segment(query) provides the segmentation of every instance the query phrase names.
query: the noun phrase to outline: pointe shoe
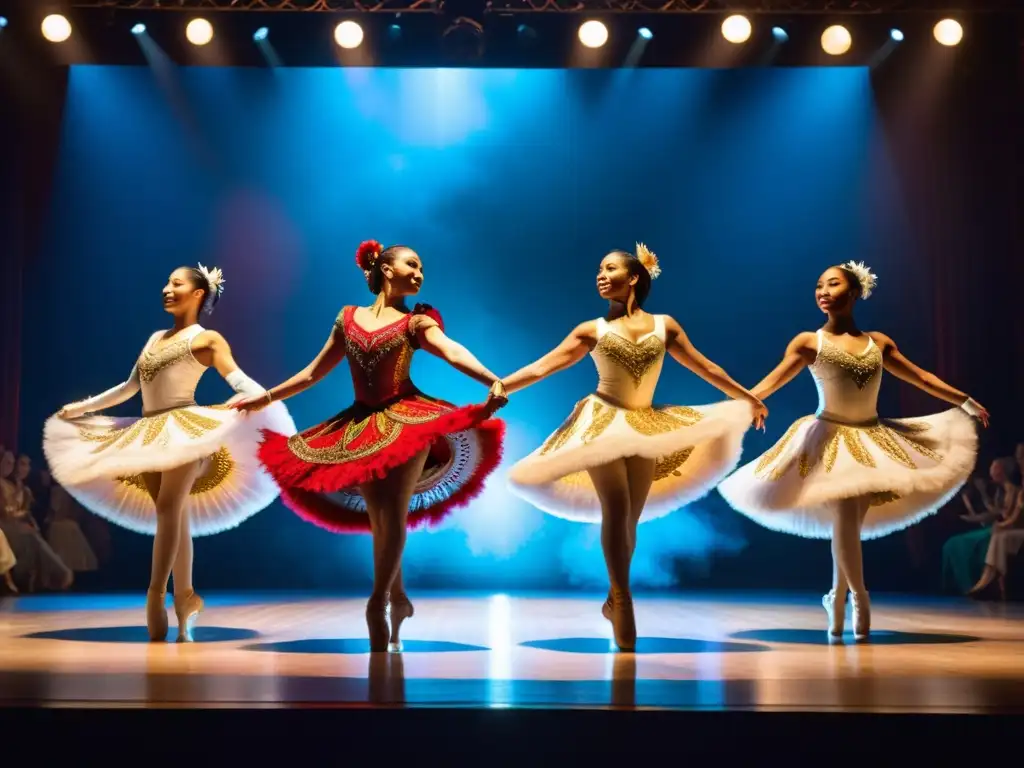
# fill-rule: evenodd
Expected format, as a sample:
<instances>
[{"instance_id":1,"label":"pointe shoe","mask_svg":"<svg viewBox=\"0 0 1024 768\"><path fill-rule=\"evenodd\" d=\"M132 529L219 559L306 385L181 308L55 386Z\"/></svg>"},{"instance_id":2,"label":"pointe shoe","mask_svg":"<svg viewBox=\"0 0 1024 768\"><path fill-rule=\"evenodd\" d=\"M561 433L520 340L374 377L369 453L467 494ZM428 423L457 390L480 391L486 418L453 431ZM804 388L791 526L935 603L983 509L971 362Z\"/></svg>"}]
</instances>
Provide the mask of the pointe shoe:
<instances>
[{"instance_id":1,"label":"pointe shoe","mask_svg":"<svg viewBox=\"0 0 1024 768\"><path fill-rule=\"evenodd\" d=\"M824 595L822 599L822 605L826 611L829 623L828 636L829 640L833 643L841 641L844 631L846 607L846 594L839 595L833 590Z\"/></svg>"},{"instance_id":2,"label":"pointe shoe","mask_svg":"<svg viewBox=\"0 0 1024 768\"><path fill-rule=\"evenodd\" d=\"M851 593L852 610L854 625L854 630L855 640L859 642L865 641L869 638L871 622L870 603L868 592L862 593Z\"/></svg>"},{"instance_id":3,"label":"pointe shoe","mask_svg":"<svg viewBox=\"0 0 1024 768\"><path fill-rule=\"evenodd\" d=\"M178 643L189 643L194 642L192 631L196 621L204 608L204 600L193 591L182 597L175 596L174 600L175 610L178 622Z\"/></svg>"},{"instance_id":4,"label":"pointe shoe","mask_svg":"<svg viewBox=\"0 0 1024 768\"><path fill-rule=\"evenodd\" d=\"M166 640L168 629L168 621L166 605L166 591L157 591L150 588L147 592L146 614L148 634L151 642L162 642Z\"/></svg>"},{"instance_id":5,"label":"pointe shoe","mask_svg":"<svg viewBox=\"0 0 1024 768\"><path fill-rule=\"evenodd\" d=\"M632 599L629 593L624 593L609 596L602 608L602 615L612 623L614 638L619 650L625 652L631 652L635 651L637 633Z\"/></svg>"},{"instance_id":6,"label":"pointe shoe","mask_svg":"<svg viewBox=\"0 0 1024 768\"><path fill-rule=\"evenodd\" d=\"M400 652L402 647L399 635L402 623L407 619L413 617L415 612L414 607L406 594L400 593L390 597L388 611L391 622L391 635L388 650L392 652Z\"/></svg>"},{"instance_id":7,"label":"pointe shoe","mask_svg":"<svg viewBox=\"0 0 1024 768\"><path fill-rule=\"evenodd\" d=\"M366 617L371 653L384 652L388 650L390 631L387 618L387 599L370 598L366 606Z\"/></svg>"}]
</instances>

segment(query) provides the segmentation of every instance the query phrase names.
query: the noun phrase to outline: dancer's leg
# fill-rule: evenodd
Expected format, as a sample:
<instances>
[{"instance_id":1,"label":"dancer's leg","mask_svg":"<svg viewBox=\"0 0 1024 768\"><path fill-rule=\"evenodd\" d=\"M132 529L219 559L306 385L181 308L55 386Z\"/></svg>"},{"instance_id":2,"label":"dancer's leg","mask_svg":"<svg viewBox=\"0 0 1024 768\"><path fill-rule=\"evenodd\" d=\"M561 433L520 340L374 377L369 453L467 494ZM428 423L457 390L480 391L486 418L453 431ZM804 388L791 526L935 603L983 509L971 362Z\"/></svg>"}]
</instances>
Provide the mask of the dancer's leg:
<instances>
[{"instance_id":1,"label":"dancer's leg","mask_svg":"<svg viewBox=\"0 0 1024 768\"><path fill-rule=\"evenodd\" d=\"M635 553L638 525L652 485L656 464L656 460L639 457L630 457L625 460L630 502L628 520L629 551L630 563ZM609 590L607 604L610 609L611 597L611 590Z\"/></svg>"},{"instance_id":2,"label":"dancer's leg","mask_svg":"<svg viewBox=\"0 0 1024 768\"><path fill-rule=\"evenodd\" d=\"M429 449L425 449L409 461L391 471L385 478L365 484L360 490L369 507L376 508L379 526L373 537L380 539L375 563L373 591L367 604L367 620L370 631L372 651L385 650L388 642L388 629L384 614L390 590L399 570L406 540L408 507L429 453Z\"/></svg>"},{"instance_id":3,"label":"dancer's leg","mask_svg":"<svg viewBox=\"0 0 1024 768\"><path fill-rule=\"evenodd\" d=\"M623 650L632 650L635 646L636 632L629 586L630 561L632 554L630 542L630 492L626 462L622 459L588 470L602 507L602 519L601 540L610 582L612 598L610 608L616 643ZM610 611L604 610L607 618Z\"/></svg>"},{"instance_id":4,"label":"dancer's leg","mask_svg":"<svg viewBox=\"0 0 1024 768\"><path fill-rule=\"evenodd\" d=\"M860 497L841 500L835 512L833 535L833 555L840 572L839 581L845 580L852 596L854 613L855 634L859 640L866 637L870 628L870 610L868 594L864 581L861 530L869 508L867 498ZM839 594L835 598L835 611L839 610ZM845 612L845 600L842 608Z\"/></svg>"},{"instance_id":5,"label":"dancer's leg","mask_svg":"<svg viewBox=\"0 0 1024 768\"><path fill-rule=\"evenodd\" d=\"M168 580L177 557L181 533L181 519L188 494L202 464L198 461L160 473L158 482L150 477L146 482L147 488L155 498L157 521L157 530L154 539L150 582L147 603L147 621L151 639L160 640L166 636L167 620L164 602Z\"/></svg>"}]
</instances>

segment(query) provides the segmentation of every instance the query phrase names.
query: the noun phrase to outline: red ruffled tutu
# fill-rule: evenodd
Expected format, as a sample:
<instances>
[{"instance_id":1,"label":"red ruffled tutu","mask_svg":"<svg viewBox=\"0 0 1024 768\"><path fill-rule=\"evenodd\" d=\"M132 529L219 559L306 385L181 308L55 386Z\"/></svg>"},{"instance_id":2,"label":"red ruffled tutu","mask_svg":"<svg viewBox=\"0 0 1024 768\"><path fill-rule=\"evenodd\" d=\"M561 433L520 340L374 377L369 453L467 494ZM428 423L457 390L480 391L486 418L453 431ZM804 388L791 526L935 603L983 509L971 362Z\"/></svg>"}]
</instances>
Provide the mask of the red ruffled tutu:
<instances>
[{"instance_id":1,"label":"red ruffled tutu","mask_svg":"<svg viewBox=\"0 0 1024 768\"><path fill-rule=\"evenodd\" d=\"M329 420L290 437L266 430L258 453L261 462L280 487L282 501L301 518L333 532L370 532L370 523L366 505L357 486L382 477L429 447L429 455L410 502L407 526L411 529L438 524L453 510L469 502L482 491L485 480L501 462L505 423L491 417L484 405L460 407L422 393L407 379L408 367L415 344L416 327L409 327L416 315L440 323L437 313L420 307L396 323L372 332L363 330L353 319L354 308L346 307L336 322L345 332L345 342L358 398L356 403ZM384 385L399 391L383 403L377 398Z\"/></svg>"}]
</instances>

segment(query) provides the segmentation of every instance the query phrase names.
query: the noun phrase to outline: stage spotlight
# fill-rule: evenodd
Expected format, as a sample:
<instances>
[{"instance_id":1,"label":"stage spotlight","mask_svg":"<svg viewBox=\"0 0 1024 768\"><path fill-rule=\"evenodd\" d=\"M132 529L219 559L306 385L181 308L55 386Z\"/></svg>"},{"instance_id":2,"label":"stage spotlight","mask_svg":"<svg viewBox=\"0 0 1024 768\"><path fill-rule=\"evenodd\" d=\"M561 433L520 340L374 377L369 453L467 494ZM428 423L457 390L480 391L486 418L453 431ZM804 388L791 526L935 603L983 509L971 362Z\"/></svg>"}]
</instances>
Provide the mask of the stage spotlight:
<instances>
[{"instance_id":1,"label":"stage spotlight","mask_svg":"<svg viewBox=\"0 0 1024 768\"><path fill-rule=\"evenodd\" d=\"M402 35L402 30L400 25L396 23L391 23L388 28L388 37L392 40L399 40Z\"/></svg>"},{"instance_id":2,"label":"stage spotlight","mask_svg":"<svg viewBox=\"0 0 1024 768\"><path fill-rule=\"evenodd\" d=\"M773 37L777 42L782 43L788 41L789 37L787 32L783 28L779 27L774 27L772 30Z\"/></svg>"},{"instance_id":3,"label":"stage spotlight","mask_svg":"<svg viewBox=\"0 0 1024 768\"><path fill-rule=\"evenodd\" d=\"M598 48L602 46L607 42L609 34L607 28L602 22L595 20L589 20L580 25L578 32L578 38L583 45L590 48Z\"/></svg>"},{"instance_id":4,"label":"stage spotlight","mask_svg":"<svg viewBox=\"0 0 1024 768\"><path fill-rule=\"evenodd\" d=\"M70 22L63 15L55 14L51 14L44 18L41 25L41 30L44 38L50 42L59 43L66 41L70 36L72 31Z\"/></svg>"},{"instance_id":5,"label":"stage spotlight","mask_svg":"<svg viewBox=\"0 0 1024 768\"><path fill-rule=\"evenodd\" d=\"M843 26L837 24L826 29L823 34L821 40L821 44L824 51L829 55L838 56L844 54L849 51L852 46L852 38L850 32Z\"/></svg>"},{"instance_id":6,"label":"stage spotlight","mask_svg":"<svg viewBox=\"0 0 1024 768\"><path fill-rule=\"evenodd\" d=\"M199 46L208 44L212 39L214 34L212 24L208 21L202 18L198 18L190 21L186 27L186 37L188 41L194 45Z\"/></svg>"},{"instance_id":7,"label":"stage spotlight","mask_svg":"<svg viewBox=\"0 0 1024 768\"><path fill-rule=\"evenodd\" d=\"M956 21L952 19L944 19L936 24L933 33L936 41L945 46L950 47L958 45L962 40L964 32L962 26Z\"/></svg>"},{"instance_id":8,"label":"stage spotlight","mask_svg":"<svg viewBox=\"0 0 1024 768\"><path fill-rule=\"evenodd\" d=\"M536 30L526 24L519 24L517 28L517 36L520 44L530 46L537 42L538 36Z\"/></svg>"},{"instance_id":9,"label":"stage spotlight","mask_svg":"<svg viewBox=\"0 0 1024 768\"><path fill-rule=\"evenodd\" d=\"M734 15L727 18L722 24L721 31L724 38L730 43L739 44L748 41L752 32L752 27L751 23L745 16L739 15Z\"/></svg>"},{"instance_id":10,"label":"stage spotlight","mask_svg":"<svg viewBox=\"0 0 1024 768\"><path fill-rule=\"evenodd\" d=\"M903 43L903 30L899 29L895 29L889 32L889 37L891 37L895 42L899 43Z\"/></svg>"},{"instance_id":11,"label":"stage spotlight","mask_svg":"<svg viewBox=\"0 0 1024 768\"><path fill-rule=\"evenodd\" d=\"M6 17L2 16L0 16L0 29L2 29L6 27L8 23L8 21Z\"/></svg>"},{"instance_id":12,"label":"stage spotlight","mask_svg":"<svg viewBox=\"0 0 1024 768\"><path fill-rule=\"evenodd\" d=\"M653 33L649 28L645 27L641 27L638 31L638 35L645 40L651 40L653 37Z\"/></svg>"},{"instance_id":13,"label":"stage spotlight","mask_svg":"<svg viewBox=\"0 0 1024 768\"><path fill-rule=\"evenodd\" d=\"M253 37L254 42L260 42L265 41L268 37L269 31L267 27L261 27L254 32Z\"/></svg>"},{"instance_id":14,"label":"stage spotlight","mask_svg":"<svg viewBox=\"0 0 1024 768\"><path fill-rule=\"evenodd\" d=\"M356 22L347 20L340 23L336 26L334 34L334 39L339 46L346 49L353 49L358 47L362 43L364 36L363 28Z\"/></svg>"},{"instance_id":15,"label":"stage spotlight","mask_svg":"<svg viewBox=\"0 0 1024 768\"><path fill-rule=\"evenodd\" d=\"M131 30L132 34L136 36L140 36L146 32L146 25L139 23L133 26Z\"/></svg>"}]
</instances>

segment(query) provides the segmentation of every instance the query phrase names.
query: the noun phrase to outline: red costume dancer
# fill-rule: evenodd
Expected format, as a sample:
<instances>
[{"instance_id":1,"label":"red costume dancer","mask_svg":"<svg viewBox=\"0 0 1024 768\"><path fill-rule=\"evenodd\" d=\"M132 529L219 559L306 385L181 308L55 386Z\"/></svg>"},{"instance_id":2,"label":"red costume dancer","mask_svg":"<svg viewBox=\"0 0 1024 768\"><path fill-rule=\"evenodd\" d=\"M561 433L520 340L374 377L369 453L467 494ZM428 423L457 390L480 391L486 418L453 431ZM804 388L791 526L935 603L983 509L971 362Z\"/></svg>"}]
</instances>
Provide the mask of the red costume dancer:
<instances>
[{"instance_id":1,"label":"red costume dancer","mask_svg":"<svg viewBox=\"0 0 1024 768\"><path fill-rule=\"evenodd\" d=\"M438 523L453 509L472 500L501 459L504 424L490 416L507 401L501 382L465 348L445 335L440 314L423 304L408 311L403 298L417 294L422 284L422 263L416 252L402 245L383 249L375 240L361 244L356 259L376 300L370 308L348 306L341 310L323 350L302 372L264 394L234 406L252 412L308 389L348 356L355 393L355 403L327 421L291 437L265 430L259 458L280 487L283 502L304 519L334 532L370 531L374 539L374 587L366 612L372 651L388 647L387 606L391 607L391 646L397 648L399 624L414 613L404 589L401 566L406 529ZM410 379L410 362L416 349L424 349L492 388L486 404L462 407L422 394Z\"/></svg>"},{"instance_id":2,"label":"red costume dancer","mask_svg":"<svg viewBox=\"0 0 1024 768\"><path fill-rule=\"evenodd\" d=\"M410 529L437 524L453 510L478 495L487 476L498 466L501 458L504 423L490 418L492 407L484 405L458 407L420 392L410 379L410 365L421 332L431 327L444 328L438 311L418 304L410 313L393 323L373 331L364 330L354 318L356 307L346 306L334 324L343 336L355 392L355 403L332 418L291 437L267 431L259 456L281 488L284 503L305 520L336 533L372 531L367 506L357 487L370 480L384 478L389 471L413 459L426 448L430 451L408 507L407 525Z\"/></svg>"}]
</instances>

